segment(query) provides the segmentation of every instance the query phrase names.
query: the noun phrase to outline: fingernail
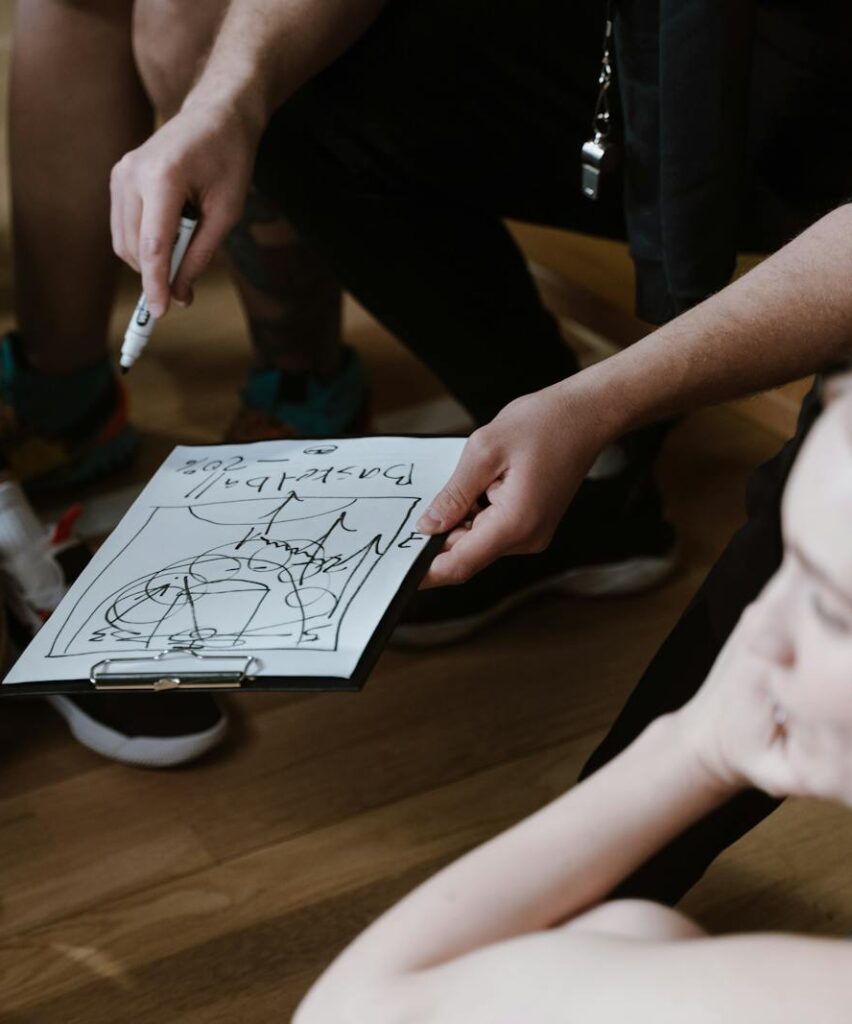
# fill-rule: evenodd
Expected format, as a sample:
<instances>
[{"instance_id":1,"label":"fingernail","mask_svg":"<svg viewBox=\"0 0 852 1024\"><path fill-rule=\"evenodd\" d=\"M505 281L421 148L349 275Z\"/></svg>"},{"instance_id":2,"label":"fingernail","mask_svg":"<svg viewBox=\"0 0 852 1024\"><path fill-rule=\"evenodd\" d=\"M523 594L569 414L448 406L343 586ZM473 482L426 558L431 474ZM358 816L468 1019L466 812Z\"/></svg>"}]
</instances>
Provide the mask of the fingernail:
<instances>
[{"instance_id":1,"label":"fingernail","mask_svg":"<svg viewBox=\"0 0 852 1024\"><path fill-rule=\"evenodd\" d=\"M418 528L426 532L438 529L442 526L443 521L440 515L434 509L429 507L420 518L418 522Z\"/></svg>"},{"instance_id":2,"label":"fingernail","mask_svg":"<svg viewBox=\"0 0 852 1024\"><path fill-rule=\"evenodd\" d=\"M161 305L155 303L149 304L149 311L151 315L154 319L158 319L162 317L163 313L163 309Z\"/></svg>"}]
</instances>

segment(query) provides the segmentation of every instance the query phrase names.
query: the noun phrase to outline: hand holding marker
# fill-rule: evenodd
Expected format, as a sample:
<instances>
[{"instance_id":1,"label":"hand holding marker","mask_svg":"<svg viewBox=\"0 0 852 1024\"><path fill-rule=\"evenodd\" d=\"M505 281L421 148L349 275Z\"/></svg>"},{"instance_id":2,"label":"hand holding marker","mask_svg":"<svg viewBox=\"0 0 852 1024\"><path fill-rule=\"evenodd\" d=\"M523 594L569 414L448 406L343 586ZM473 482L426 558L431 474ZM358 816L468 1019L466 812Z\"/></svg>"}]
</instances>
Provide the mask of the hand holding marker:
<instances>
[{"instance_id":1,"label":"hand holding marker","mask_svg":"<svg viewBox=\"0 0 852 1024\"><path fill-rule=\"evenodd\" d=\"M123 340L120 357L121 373L127 373L143 350L151 335L156 321L149 311L144 293L143 292L134 310ZM183 208L177 234L172 252L169 273L169 284L173 281L181 264L198 223L198 211L188 202Z\"/></svg>"}]
</instances>

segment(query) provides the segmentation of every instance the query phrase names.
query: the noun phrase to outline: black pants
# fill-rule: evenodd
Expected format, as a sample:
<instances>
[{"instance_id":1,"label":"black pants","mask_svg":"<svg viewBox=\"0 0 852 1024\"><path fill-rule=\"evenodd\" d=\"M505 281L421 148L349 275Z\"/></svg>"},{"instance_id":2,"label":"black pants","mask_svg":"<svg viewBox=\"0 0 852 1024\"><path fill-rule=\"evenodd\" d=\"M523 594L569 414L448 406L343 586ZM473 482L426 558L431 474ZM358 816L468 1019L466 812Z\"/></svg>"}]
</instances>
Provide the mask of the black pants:
<instances>
[{"instance_id":1,"label":"black pants","mask_svg":"<svg viewBox=\"0 0 852 1024\"><path fill-rule=\"evenodd\" d=\"M781 563L782 551L780 512L781 498L792 464L821 407L814 389L804 401L795 437L772 459L752 474L747 491L747 523L734 536L636 686L610 731L584 767L580 778L586 777L621 751L656 717L680 707L698 690L746 606L754 600ZM746 791L705 818L656 855L620 887L614 895L654 899L673 904L699 879L714 858L778 807L778 802L760 791Z\"/></svg>"},{"instance_id":2,"label":"black pants","mask_svg":"<svg viewBox=\"0 0 852 1024\"><path fill-rule=\"evenodd\" d=\"M266 135L257 164L260 190L274 195L296 227L320 247L343 285L427 364L479 422L487 422L512 399L556 382L578 369L552 317L541 305L523 258L501 220L502 215L616 237L624 236L620 183L614 179L597 206L582 198L579 189L579 150L591 127L603 29L601 0L523 0L391 0L377 24L353 49L279 111ZM519 16L525 24L548 25L544 46L535 33L512 33Z\"/></svg>"},{"instance_id":3,"label":"black pants","mask_svg":"<svg viewBox=\"0 0 852 1024\"><path fill-rule=\"evenodd\" d=\"M540 303L523 258L500 220L506 216L612 237L624 235L618 175L605 183L601 201L590 204L579 193L579 150L590 129L603 28L603 3L589 0L393 0L365 39L276 113L261 147L256 177L259 188L272 196L302 233L322 250L344 286L428 365L481 423L491 418L510 400L555 382L577 369L552 318ZM798 440L755 474L750 488L748 524L732 542L652 664L586 771L612 757L654 718L686 701L696 691L744 606L755 597L780 561L779 499ZM769 812L773 802L758 794L747 794L716 813L660 855L622 889L632 894L674 902L699 876L715 855ZM802 419L799 440L812 417L813 401Z\"/></svg>"}]
</instances>

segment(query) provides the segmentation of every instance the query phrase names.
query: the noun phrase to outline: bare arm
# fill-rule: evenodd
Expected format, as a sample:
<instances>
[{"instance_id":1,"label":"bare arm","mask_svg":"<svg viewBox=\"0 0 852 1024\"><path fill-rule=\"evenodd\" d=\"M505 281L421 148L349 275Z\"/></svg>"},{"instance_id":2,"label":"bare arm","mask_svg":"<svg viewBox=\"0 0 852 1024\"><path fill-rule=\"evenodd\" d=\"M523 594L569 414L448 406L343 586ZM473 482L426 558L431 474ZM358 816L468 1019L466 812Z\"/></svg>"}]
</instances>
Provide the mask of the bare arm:
<instances>
[{"instance_id":1,"label":"bare arm","mask_svg":"<svg viewBox=\"0 0 852 1024\"><path fill-rule=\"evenodd\" d=\"M525 821L454 863L410 895L373 925L335 962L307 1000L303 1024L330 1024L340 1010L340 999L392 988L400 980L428 973L484 947L493 948L554 926L600 901L616 884L664 844L727 797L734 789L708 773L694 754L677 716L668 716L653 724L629 749L595 775Z\"/></svg>"},{"instance_id":2,"label":"bare arm","mask_svg":"<svg viewBox=\"0 0 852 1024\"><path fill-rule=\"evenodd\" d=\"M852 204L836 209L732 285L620 353L552 387L513 402L488 425L472 435L459 466L419 527L430 534L453 528L465 518L479 494L487 491L492 504L474 519L473 528L451 537L452 548L436 558L427 582L431 585L461 582L504 554L542 550L592 463L603 448L636 427L707 404L744 396L815 372L852 354Z\"/></svg>"},{"instance_id":3,"label":"bare arm","mask_svg":"<svg viewBox=\"0 0 852 1024\"><path fill-rule=\"evenodd\" d=\"M585 372L583 384L592 400L612 406L611 436L616 437L633 428L696 407L744 396L803 377L852 356L852 203L831 212L753 270L717 294L619 354Z\"/></svg>"},{"instance_id":4,"label":"bare arm","mask_svg":"<svg viewBox=\"0 0 852 1024\"><path fill-rule=\"evenodd\" d=\"M260 137L274 109L356 40L384 6L386 0L232 0L202 74L186 98L180 111L142 146L126 155L114 168L111 183L111 228L115 253L142 273L143 287L153 316L161 317L169 306L168 262L182 205L189 199L201 210L201 223L171 290L179 301L191 300L191 282L203 271L242 209Z\"/></svg>"},{"instance_id":5,"label":"bare arm","mask_svg":"<svg viewBox=\"0 0 852 1024\"><path fill-rule=\"evenodd\" d=\"M682 736L679 719L671 715L655 722L617 759L537 813L453 864L404 899L351 947L350 956L358 958L360 971L374 964L400 971L433 967L486 944L546 928L571 918L601 900L614 886L670 840L733 792L708 775Z\"/></svg>"},{"instance_id":6,"label":"bare arm","mask_svg":"<svg viewBox=\"0 0 852 1024\"><path fill-rule=\"evenodd\" d=\"M783 1024L812 1020L834 1024L847 1019L852 989L852 947L847 943L771 935L705 939L640 941L614 937L605 923L595 926L595 914L577 917L663 844L744 785L760 780L772 792L820 793L820 770L809 780L794 770L792 734L778 729L766 683L766 663L752 654L753 614L735 633L701 693L682 710L657 721L610 764L538 813L445 869L384 915L340 956L309 994L296 1016L296 1024L346 1024L353 1022L439 1024L563 1024L567 1021L702 1024L724 1020L737 1024L766 1019Z\"/></svg>"}]
</instances>

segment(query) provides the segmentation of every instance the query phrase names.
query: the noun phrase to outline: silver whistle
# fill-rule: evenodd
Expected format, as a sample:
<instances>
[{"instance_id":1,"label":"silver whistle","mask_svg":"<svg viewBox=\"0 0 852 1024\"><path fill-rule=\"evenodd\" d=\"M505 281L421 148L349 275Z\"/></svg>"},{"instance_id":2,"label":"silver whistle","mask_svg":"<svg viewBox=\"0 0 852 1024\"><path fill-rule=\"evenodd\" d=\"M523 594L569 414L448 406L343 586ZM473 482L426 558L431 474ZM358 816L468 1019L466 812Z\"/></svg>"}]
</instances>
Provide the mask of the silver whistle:
<instances>
[{"instance_id":1,"label":"silver whistle","mask_svg":"<svg viewBox=\"0 0 852 1024\"><path fill-rule=\"evenodd\" d=\"M581 174L581 190L583 195L590 200L595 200L599 197L600 175L607 170L611 161L612 147L602 135L596 133L595 137L585 142L582 147Z\"/></svg>"}]
</instances>

